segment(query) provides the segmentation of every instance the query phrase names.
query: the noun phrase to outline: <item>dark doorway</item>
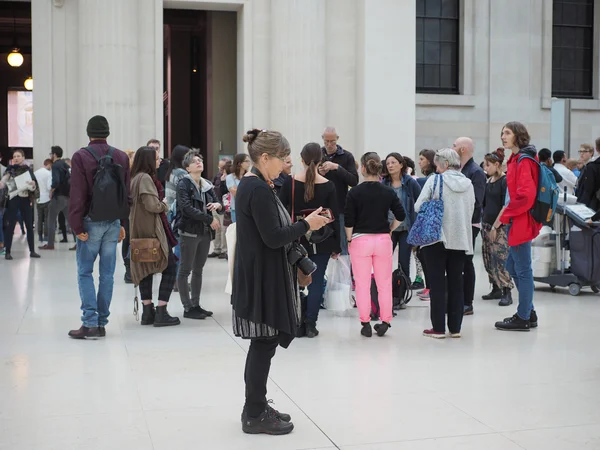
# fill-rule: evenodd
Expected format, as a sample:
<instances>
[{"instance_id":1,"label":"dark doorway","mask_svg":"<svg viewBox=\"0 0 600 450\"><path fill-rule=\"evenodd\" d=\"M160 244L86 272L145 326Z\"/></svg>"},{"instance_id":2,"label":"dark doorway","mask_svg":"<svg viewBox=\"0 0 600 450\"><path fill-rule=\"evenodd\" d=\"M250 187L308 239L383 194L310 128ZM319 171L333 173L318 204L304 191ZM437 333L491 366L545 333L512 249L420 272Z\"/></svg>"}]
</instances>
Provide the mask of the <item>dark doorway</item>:
<instances>
[{"instance_id":1,"label":"dark doorway","mask_svg":"<svg viewBox=\"0 0 600 450\"><path fill-rule=\"evenodd\" d=\"M9 109L12 111L10 121L14 132L17 111L12 108L8 108L9 95L25 90L24 83L26 79L32 75L31 44L31 4L27 2L1 1L0 6L0 163L6 165L15 147L25 150L27 159L33 158L33 146L23 144L17 140L17 145L12 142L14 148L9 148ZM23 57L23 63L18 67L13 67L7 62L7 57L14 47L18 48L20 53ZM31 117L19 117L19 120L32 120L32 111L28 111ZM32 125L31 121L26 125Z\"/></svg>"},{"instance_id":2,"label":"dark doorway","mask_svg":"<svg viewBox=\"0 0 600 450\"><path fill-rule=\"evenodd\" d=\"M207 156L207 112L207 12L192 10L164 10L164 17L164 125L165 155L169 156L174 146L179 144L199 149L206 160Z\"/></svg>"}]
</instances>

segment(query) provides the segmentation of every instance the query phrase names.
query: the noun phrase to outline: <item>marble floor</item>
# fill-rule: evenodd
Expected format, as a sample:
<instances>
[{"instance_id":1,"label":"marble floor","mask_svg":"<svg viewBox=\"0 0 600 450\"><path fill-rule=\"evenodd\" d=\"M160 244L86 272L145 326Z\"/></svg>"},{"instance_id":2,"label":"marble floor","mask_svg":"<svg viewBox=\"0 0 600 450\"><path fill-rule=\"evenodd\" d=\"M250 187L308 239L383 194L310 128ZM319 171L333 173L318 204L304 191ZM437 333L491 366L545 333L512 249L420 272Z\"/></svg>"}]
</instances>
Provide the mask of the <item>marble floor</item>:
<instances>
[{"instance_id":1,"label":"marble floor","mask_svg":"<svg viewBox=\"0 0 600 450\"><path fill-rule=\"evenodd\" d=\"M297 429L284 437L250 436L241 433L240 418L244 389L242 376L247 343L231 336L229 299L224 293L226 261L210 261L205 270L203 306L214 311L214 318L203 321L184 320L181 326L161 329L140 326L132 314L133 288L122 283L123 267L118 265L111 319L105 340L78 341L67 338L68 329L79 327L79 299L75 276L75 256L66 243L37 261L27 259L24 239L20 236L13 251L14 261L0 261L0 450L108 449L113 450L254 449L295 450L314 449L383 450L600 450L600 355L595 344L600 341L600 297L585 290L578 298L540 286L535 295L541 327L529 333L499 332L493 328L494 321L512 314L515 308L499 308L495 302L476 301L474 316L465 318L462 339L437 341L420 335L428 324L428 304L415 299L400 313L386 337L361 338L357 316L337 317L324 311L319 322L320 336L313 340L299 339L287 350L278 350L272 368L269 393L277 409L291 413ZM479 255L477 299L488 289ZM183 311L176 293L169 311L181 317Z\"/></svg>"}]
</instances>

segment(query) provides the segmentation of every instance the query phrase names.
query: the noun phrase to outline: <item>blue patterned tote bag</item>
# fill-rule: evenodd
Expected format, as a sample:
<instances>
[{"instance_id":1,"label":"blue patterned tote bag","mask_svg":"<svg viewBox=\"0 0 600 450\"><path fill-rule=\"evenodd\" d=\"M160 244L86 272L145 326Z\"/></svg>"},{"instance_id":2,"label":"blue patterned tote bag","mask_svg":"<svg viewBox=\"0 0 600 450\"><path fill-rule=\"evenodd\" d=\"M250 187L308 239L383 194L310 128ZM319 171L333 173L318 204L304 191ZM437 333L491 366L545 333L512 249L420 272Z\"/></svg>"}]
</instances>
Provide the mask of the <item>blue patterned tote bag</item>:
<instances>
[{"instance_id":1,"label":"blue patterned tote bag","mask_svg":"<svg viewBox=\"0 0 600 450\"><path fill-rule=\"evenodd\" d=\"M442 175L435 175L434 184L432 192L432 198L428 201L423 203L415 221L408 235L407 241L410 245L417 246L423 246L435 243L441 240L443 213L444 215L444 204L442 199L443 191L443 179ZM439 181L439 199L434 199L436 188Z\"/></svg>"}]
</instances>

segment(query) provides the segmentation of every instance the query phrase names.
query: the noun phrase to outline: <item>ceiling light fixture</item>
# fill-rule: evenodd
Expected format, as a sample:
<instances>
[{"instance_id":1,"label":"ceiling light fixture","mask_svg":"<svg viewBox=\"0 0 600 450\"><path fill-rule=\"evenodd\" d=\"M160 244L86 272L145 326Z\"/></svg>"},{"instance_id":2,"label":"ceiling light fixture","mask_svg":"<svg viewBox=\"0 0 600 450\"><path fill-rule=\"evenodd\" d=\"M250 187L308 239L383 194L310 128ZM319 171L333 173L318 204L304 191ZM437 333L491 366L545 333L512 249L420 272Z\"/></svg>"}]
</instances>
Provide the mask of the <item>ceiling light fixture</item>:
<instances>
[{"instance_id":1,"label":"ceiling light fixture","mask_svg":"<svg viewBox=\"0 0 600 450\"><path fill-rule=\"evenodd\" d=\"M13 50L8 54L7 59L8 64L12 67L19 67L23 64L24 60L23 56L20 52L20 50L17 45L16 30L16 19L13 12Z\"/></svg>"},{"instance_id":2,"label":"ceiling light fixture","mask_svg":"<svg viewBox=\"0 0 600 450\"><path fill-rule=\"evenodd\" d=\"M31 76L27 78L24 83L24 87L29 91L32 91L33 89L33 80Z\"/></svg>"}]
</instances>

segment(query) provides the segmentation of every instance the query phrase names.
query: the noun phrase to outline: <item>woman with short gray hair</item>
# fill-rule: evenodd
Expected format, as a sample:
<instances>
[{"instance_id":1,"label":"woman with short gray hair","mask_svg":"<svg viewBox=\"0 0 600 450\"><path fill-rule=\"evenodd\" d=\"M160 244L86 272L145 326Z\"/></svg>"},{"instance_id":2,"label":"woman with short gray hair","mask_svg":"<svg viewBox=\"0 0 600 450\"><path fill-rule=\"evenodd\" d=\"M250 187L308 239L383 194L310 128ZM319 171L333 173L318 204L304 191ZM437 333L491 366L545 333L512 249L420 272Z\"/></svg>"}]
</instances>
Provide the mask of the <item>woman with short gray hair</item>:
<instances>
[{"instance_id":1,"label":"woman with short gray hair","mask_svg":"<svg viewBox=\"0 0 600 450\"><path fill-rule=\"evenodd\" d=\"M452 338L460 338L464 304L463 272L466 254L473 254L472 230L471 223L475 202L474 190L471 181L460 172L460 157L455 150L447 148L436 151L435 161L438 175L428 178L415 205L415 210L419 212L424 202L441 198L444 204L441 239L437 242L422 247L430 279L430 313L432 328L423 331L423 335L442 340L445 336L446 293L448 300L448 327Z\"/></svg>"}]
</instances>

